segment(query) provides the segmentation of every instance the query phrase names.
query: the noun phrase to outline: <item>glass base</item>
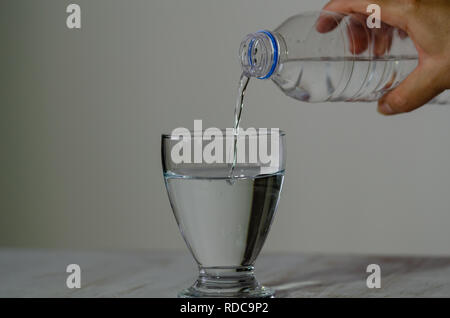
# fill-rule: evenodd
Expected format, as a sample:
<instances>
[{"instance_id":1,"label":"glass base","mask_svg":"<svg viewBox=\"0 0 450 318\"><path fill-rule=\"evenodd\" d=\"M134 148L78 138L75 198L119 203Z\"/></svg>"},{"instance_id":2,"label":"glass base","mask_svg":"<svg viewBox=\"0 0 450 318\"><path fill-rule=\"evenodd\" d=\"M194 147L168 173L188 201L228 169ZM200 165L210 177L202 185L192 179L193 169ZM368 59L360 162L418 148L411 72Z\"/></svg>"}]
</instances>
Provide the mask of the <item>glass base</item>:
<instances>
[{"instance_id":1,"label":"glass base","mask_svg":"<svg viewBox=\"0 0 450 318\"><path fill-rule=\"evenodd\" d=\"M207 298L221 297L230 298L270 298L274 297L274 291L271 289L260 285L254 277L253 266L247 266L243 267L220 267L200 268L200 275L194 284L190 287L181 291L177 297L188 298L200 297Z\"/></svg>"}]
</instances>

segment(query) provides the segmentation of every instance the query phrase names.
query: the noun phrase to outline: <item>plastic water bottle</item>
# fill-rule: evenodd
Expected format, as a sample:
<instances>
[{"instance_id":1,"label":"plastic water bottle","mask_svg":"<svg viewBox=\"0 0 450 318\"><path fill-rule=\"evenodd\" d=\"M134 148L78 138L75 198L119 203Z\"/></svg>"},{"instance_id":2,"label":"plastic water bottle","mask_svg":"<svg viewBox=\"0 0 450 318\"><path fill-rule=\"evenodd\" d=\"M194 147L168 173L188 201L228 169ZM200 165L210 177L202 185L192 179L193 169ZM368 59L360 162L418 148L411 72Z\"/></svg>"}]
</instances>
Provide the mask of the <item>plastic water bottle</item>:
<instances>
[{"instance_id":1,"label":"plastic water bottle","mask_svg":"<svg viewBox=\"0 0 450 318\"><path fill-rule=\"evenodd\" d=\"M299 14L288 19L273 31L263 30L246 36L240 47L239 54L244 76L271 80L287 95L301 101L312 102L337 101L374 101L397 86L417 66L418 56L414 44L404 31L382 23L380 28L368 28L367 17L362 15L346 15L323 11ZM449 104L450 100L450 91L446 91L429 103Z\"/></svg>"}]
</instances>

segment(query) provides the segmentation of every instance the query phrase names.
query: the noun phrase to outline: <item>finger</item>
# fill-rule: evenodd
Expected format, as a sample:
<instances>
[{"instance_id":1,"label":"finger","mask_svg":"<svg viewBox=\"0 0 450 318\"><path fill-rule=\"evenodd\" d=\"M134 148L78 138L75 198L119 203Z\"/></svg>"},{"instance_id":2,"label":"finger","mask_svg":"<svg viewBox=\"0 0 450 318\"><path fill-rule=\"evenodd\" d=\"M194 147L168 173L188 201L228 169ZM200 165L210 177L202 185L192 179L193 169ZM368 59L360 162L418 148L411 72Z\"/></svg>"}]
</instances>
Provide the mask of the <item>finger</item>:
<instances>
[{"instance_id":1,"label":"finger","mask_svg":"<svg viewBox=\"0 0 450 318\"><path fill-rule=\"evenodd\" d=\"M402 39L404 39L408 37L408 34L404 31L400 29L397 29L399 37Z\"/></svg>"},{"instance_id":2,"label":"finger","mask_svg":"<svg viewBox=\"0 0 450 318\"><path fill-rule=\"evenodd\" d=\"M331 31L336 28L338 24L339 24L343 17L343 16L334 13L334 14L328 12L322 11L319 16L319 17L316 22L316 30L320 33L326 33Z\"/></svg>"},{"instance_id":3,"label":"finger","mask_svg":"<svg viewBox=\"0 0 450 318\"><path fill-rule=\"evenodd\" d=\"M373 54L375 57L379 57L389 53L392 42L393 36L393 28L383 23L381 28L379 29L374 29L373 32L374 43L373 44Z\"/></svg>"},{"instance_id":4,"label":"finger","mask_svg":"<svg viewBox=\"0 0 450 318\"><path fill-rule=\"evenodd\" d=\"M444 90L437 82L438 75L435 67L419 65L398 87L385 95L379 100L378 107L379 112L385 115L390 115L407 112L411 111L425 104Z\"/></svg>"},{"instance_id":5,"label":"finger","mask_svg":"<svg viewBox=\"0 0 450 318\"><path fill-rule=\"evenodd\" d=\"M365 25L355 17L355 19L350 19L347 27L347 31L350 39L349 48L350 52L357 55L363 53L367 49L370 42L370 35L367 31Z\"/></svg>"}]
</instances>

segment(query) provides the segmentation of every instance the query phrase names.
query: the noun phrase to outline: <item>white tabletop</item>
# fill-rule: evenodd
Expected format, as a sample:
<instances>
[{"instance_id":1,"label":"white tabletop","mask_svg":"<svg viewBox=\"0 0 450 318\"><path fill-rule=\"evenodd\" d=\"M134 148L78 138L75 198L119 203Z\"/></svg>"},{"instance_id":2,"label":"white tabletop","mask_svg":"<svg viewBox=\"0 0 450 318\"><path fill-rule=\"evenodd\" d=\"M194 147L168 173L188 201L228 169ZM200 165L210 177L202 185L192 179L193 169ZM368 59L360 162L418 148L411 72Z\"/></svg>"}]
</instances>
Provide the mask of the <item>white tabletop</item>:
<instances>
[{"instance_id":1,"label":"white tabletop","mask_svg":"<svg viewBox=\"0 0 450 318\"><path fill-rule=\"evenodd\" d=\"M191 285L196 277L196 266L191 256L186 252L163 252L149 251L115 252L44 250L30 249L9 249L1 248L0 253L0 297L175 297L178 291ZM265 285L275 288L278 297L450 297L450 258L412 257L381 257L303 254L266 254L262 253L256 264L256 275L259 281ZM368 264L378 264L381 268L381 289L369 289L366 284L367 276L366 269ZM66 280L69 274L66 270L67 265L73 263L81 266L81 289L69 289L66 285Z\"/></svg>"}]
</instances>

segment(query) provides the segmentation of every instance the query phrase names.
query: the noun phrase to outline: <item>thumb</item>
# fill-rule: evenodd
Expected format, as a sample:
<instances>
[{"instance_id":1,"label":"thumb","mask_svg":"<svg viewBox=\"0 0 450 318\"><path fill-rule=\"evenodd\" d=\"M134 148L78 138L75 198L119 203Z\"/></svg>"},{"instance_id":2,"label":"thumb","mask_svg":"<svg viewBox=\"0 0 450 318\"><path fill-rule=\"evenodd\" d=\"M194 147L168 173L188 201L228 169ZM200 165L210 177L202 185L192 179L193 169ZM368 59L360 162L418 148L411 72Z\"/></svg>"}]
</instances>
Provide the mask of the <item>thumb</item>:
<instances>
[{"instance_id":1,"label":"thumb","mask_svg":"<svg viewBox=\"0 0 450 318\"><path fill-rule=\"evenodd\" d=\"M444 90L438 83L437 79L438 75L436 70L437 69L429 66L419 65L406 79L402 81L398 87L384 95L378 102L378 110L381 114L390 115L407 112L411 111L425 104Z\"/></svg>"}]
</instances>

